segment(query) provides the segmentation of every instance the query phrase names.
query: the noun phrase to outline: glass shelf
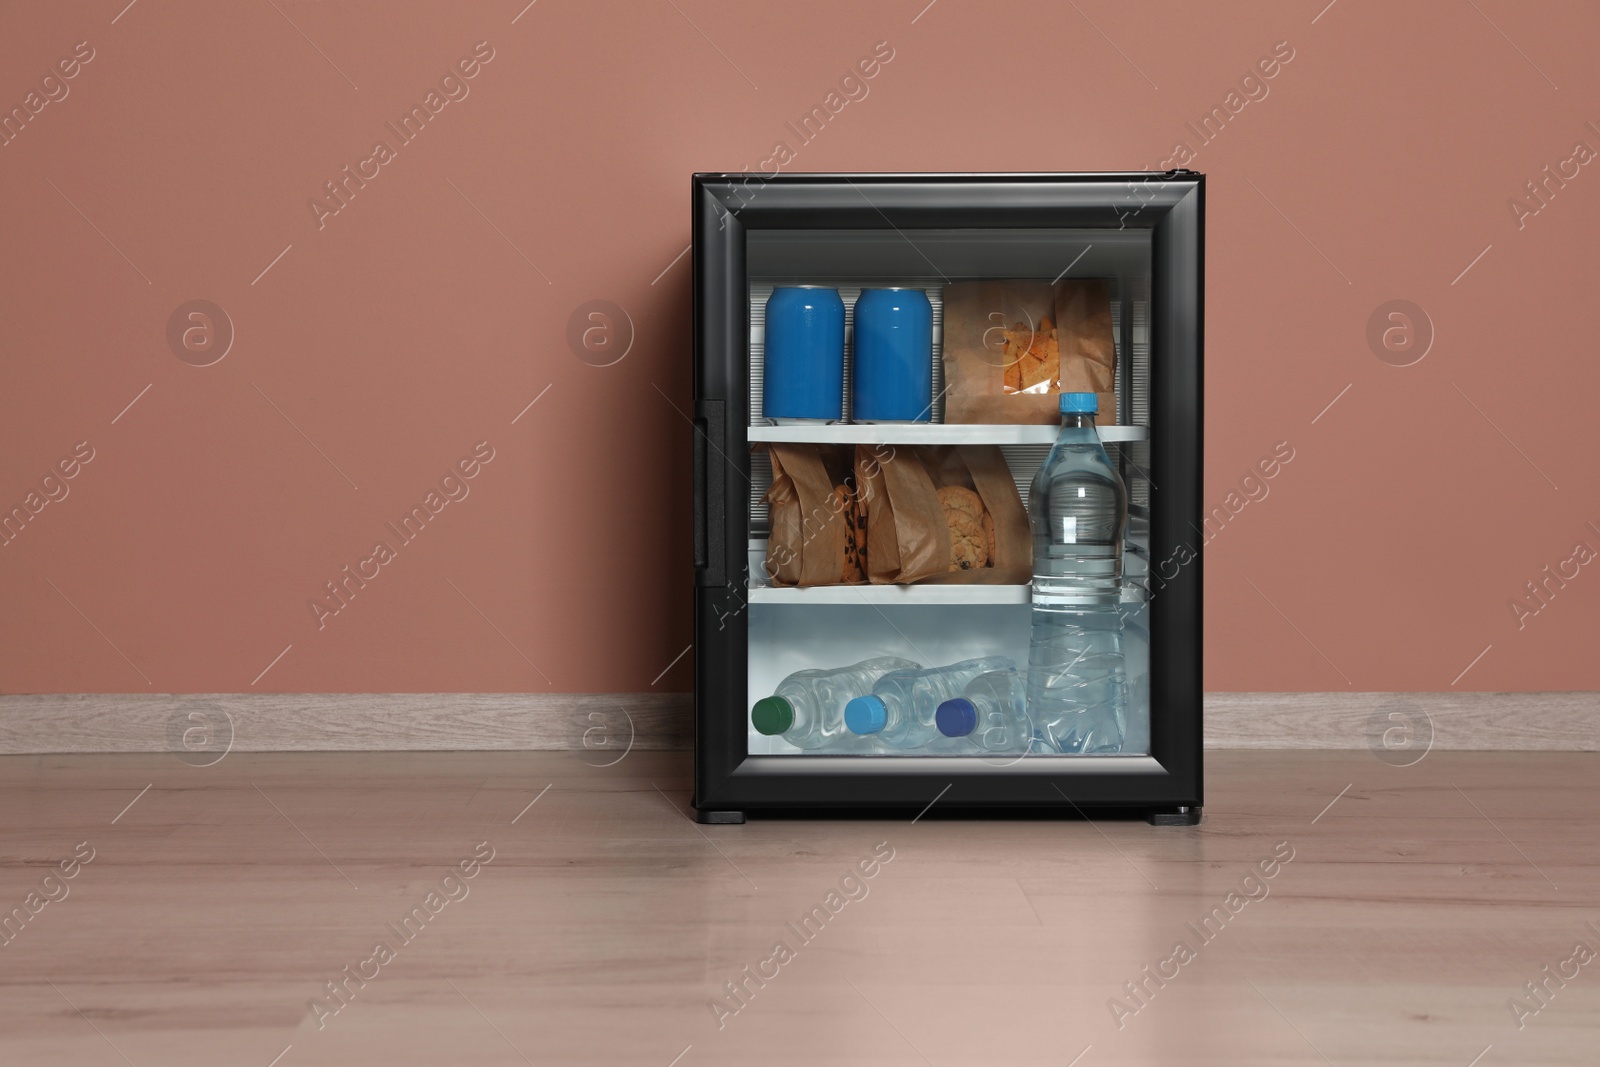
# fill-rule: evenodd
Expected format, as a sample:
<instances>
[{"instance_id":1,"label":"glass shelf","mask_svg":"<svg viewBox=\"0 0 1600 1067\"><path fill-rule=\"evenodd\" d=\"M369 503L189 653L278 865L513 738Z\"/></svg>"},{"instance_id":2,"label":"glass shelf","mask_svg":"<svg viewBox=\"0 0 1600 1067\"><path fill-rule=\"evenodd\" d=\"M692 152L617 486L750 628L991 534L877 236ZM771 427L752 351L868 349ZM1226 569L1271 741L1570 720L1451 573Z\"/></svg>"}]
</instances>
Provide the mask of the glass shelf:
<instances>
[{"instance_id":1,"label":"glass shelf","mask_svg":"<svg viewBox=\"0 0 1600 1067\"><path fill-rule=\"evenodd\" d=\"M1030 585L978 585L944 584L882 585L862 584L812 587L808 588L753 586L747 590L747 600L753 604L825 605L1025 605L1031 602Z\"/></svg>"}]
</instances>

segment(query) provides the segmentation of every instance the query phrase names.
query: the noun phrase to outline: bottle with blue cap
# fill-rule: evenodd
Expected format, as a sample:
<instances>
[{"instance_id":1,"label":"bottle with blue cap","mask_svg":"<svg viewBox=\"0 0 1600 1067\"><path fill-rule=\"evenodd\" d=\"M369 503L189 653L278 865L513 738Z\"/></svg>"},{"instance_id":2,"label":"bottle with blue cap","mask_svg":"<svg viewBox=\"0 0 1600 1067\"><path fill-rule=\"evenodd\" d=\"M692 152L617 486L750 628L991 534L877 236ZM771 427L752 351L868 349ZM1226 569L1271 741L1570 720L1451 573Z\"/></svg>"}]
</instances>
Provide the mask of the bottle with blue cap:
<instances>
[{"instance_id":1,"label":"bottle with blue cap","mask_svg":"<svg viewBox=\"0 0 1600 1067\"><path fill-rule=\"evenodd\" d=\"M938 707L942 702L959 695L973 678L988 672L1015 669L1014 662L1004 657L991 656L926 670L901 670L882 675L869 693L849 701L845 708L845 725L853 734L871 737L887 748L901 750L918 748L942 737L935 720Z\"/></svg>"},{"instance_id":2,"label":"bottle with blue cap","mask_svg":"<svg viewBox=\"0 0 1600 1067\"><path fill-rule=\"evenodd\" d=\"M1094 393L1060 394L1061 432L1030 488L1029 511L1034 543L1032 593L1033 625L1027 685L1027 707L1036 732L1047 746L1062 754L1107 754L1121 751L1125 729L1126 673L1119 608L1128 499L1127 489L1101 442L1094 422L1099 407Z\"/></svg>"},{"instance_id":3,"label":"bottle with blue cap","mask_svg":"<svg viewBox=\"0 0 1600 1067\"><path fill-rule=\"evenodd\" d=\"M854 740L844 727L844 706L852 697L871 688L883 676L889 672L921 669L915 662L895 657L877 657L846 667L827 669L810 669L794 672L780 682L772 695L756 701L751 712L752 724L761 735L778 736L799 748L811 750L843 746Z\"/></svg>"},{"instance_id":4,"label":"bottle with blue cap","mask_svg":"<svg viewBox=\"0 0 1600 1067\"><path fill-rule=\"evenodd\" d=\"M968 683L961 696L944 701L936 710L935 721L941 734L950 739L952 751L997 754L1026 754L1030 748L1033 730L1025 705L1026 693L1024 676L1014 668L981 674Z\"/></svg>"}]
</instances>

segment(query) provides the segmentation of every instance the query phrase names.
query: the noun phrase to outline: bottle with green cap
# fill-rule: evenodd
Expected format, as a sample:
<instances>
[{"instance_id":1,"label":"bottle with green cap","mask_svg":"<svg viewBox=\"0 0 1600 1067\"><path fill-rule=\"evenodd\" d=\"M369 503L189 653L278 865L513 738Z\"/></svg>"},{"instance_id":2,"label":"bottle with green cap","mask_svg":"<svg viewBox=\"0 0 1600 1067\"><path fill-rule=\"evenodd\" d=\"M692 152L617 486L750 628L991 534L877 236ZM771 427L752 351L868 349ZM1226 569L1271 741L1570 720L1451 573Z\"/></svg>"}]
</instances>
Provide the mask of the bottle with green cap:
<instances>
[{"instance_id":1,"label":"bottle with green cap","mask_svg":"<svg viewBox=\"0 0 1600 1067\"><path fill-rule=\"evenodd\" d=\"M1025 705L1025 681L1020 671L1009 669L981 674L968 683L961 695L944 701L936 710L935 721L940 733L951 740L952 751L1000 754L1023 754L1029 751L1033 730Z\"/></svg>"},{"instance_id":2,"label":"bottle with green cap","mask_svg":"<svg viewBox=\"0 0 1600 1067\"><path fill-rule=\"evenodd\" d=\"M887 747L900 750L918 748L942 737L934 719L941 701L961 694L968 681L985 672L1015 669L1015 663L1006 657L992 656L964 661L940 668L900 670L882 675L869 693L852 700L845 706L844 723L853 734L872 737Z\"/></svg>"},{"instance_id":3,"label":"bottle with green cap","mask_svg":"<svg viewBox=\"0 0 1600 1067\"><path fill-rule=\"evenodd\" d=\"M896 657L878 657L840 668L800 670L786 677L775 689L774 694L756 701L751 712L751 723L760 734L780 737L797 747L810 750L847 745L852 739L845 729L843 715L845 704L859 693L870 691L882 676L892 671L921 669L917 663Z\"/></svg>"}]
</instances>

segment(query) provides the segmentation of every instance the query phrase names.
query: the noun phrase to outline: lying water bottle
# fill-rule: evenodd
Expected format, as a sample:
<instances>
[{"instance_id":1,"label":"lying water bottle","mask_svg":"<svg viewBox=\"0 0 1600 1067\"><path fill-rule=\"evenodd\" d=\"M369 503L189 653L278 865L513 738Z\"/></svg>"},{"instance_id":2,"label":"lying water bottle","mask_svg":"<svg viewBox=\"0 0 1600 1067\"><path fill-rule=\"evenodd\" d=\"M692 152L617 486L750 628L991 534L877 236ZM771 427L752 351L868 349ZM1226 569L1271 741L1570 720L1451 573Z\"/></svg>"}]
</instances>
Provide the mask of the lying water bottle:
<instances>
[{"instance_id":1,"label":"lying water bottle","mask_svg":"<svg viewBox=\"0 0 1600 1067\"><path fill-rule=\"evenodd\" d=\"M799 748L818 749L850 737L844 727L844 706L856 695L872 688L888 672L921 669L917 663L896 657L878 657L840 668L803 670L792 673L778 684L773 695L756 701L751 711L751 720L758 733L780 737Z\"/></svg>"},{"instance_id":2,"label":"lying water bottle","mask_svg":"<svg viewBox=\"0 0 1600 1067\"><path fill-rule=\"evenodd\" d=\"M995 656L964 661L944 667L925 670L899 670L882 675L869 693L848 701L844 716L846 727L855 735L869 735L892 750L917 748L941 736L935 721L937 709L941 702L960 694L972 679L986 672L1015 669L1015 663L1004 657Z\"/></svg>"},{"instance_id":3,"label":"lying water bottle","mask_svg":"<svg viewBox=\"0 0 1600 1067\"><path fill-rule=\"evenodd\" d=\"M1064 754L1116 753L1122 749L1126 700L1126 676L1119 605L1128 492L1100 441L1095 425L1098 398L1092 393L1062 393L1059 402L1063 429L1031 485L1029 507L1034 544L1033 623L1027 687L1027 706L1038 735L1049 748Z\"/></svg>"},{"instance_id":4,"label":"lying water bottle","mask_svg":"<svg viewBox=\"0 0 1600 1067\"><path fill-rule=\"evenodd\" d=\"M1023 675L1014 668L981 674L968 683L961 696L944 701L936 710L935 721L940 733L952 741L951 751L1002 754L1023 754L1029 750L1034 732L1025 705L1026 689Z\"/></svg>"}]
</instances>

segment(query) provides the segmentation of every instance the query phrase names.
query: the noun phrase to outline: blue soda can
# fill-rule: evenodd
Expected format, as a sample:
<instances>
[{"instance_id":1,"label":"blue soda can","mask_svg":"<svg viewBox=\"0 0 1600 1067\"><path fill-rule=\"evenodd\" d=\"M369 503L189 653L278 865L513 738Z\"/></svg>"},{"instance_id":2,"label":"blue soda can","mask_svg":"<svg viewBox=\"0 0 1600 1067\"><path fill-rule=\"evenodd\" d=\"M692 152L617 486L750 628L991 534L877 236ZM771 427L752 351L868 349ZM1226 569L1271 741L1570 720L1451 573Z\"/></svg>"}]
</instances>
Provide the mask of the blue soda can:
<instances>
[{"instance_id":1,"label":"blue soda can","mask_svg":"<svg viewBox=\"0 0 1600 1067\"><path fill-rule=\"evenodd\" d=\"M853 420L867 422L931 422L932 396L932 309L926 293L921 289L887 288L863 290L854 308Z\"/></svg>"},{"instance_id":2,"label":"blue soda can","mask_svg":"<svg viewBox=\"0 0 1600 1067\"><path fill-rule=\"evenodd\" d=\"M776 287L766 305L762 414L769 419L839 420L843 418L845 309L837 289L823 286Z\"/></svg>"}]
</instances>

